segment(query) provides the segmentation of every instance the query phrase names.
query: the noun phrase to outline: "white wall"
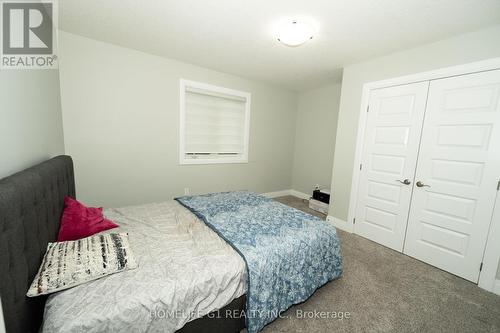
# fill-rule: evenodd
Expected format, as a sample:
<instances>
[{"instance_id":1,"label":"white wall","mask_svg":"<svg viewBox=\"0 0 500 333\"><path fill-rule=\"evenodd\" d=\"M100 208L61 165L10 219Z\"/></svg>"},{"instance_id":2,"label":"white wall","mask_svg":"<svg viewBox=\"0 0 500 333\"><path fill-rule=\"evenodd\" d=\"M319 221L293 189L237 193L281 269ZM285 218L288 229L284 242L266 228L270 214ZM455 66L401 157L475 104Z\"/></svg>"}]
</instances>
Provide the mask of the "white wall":
<instances>
[{"instance_id":1,"label":"white wall","mask_svg":"<svg viewBox=\"0 0 500 333\"><path fill-rule=\"evenodd\" d=\"M350 65L344 68L335 150L332 181L333 203L328 214L342 220L346 220L348 211L352 177L358 122L363 84L374 81L416 73L500 56L500 24L488 29L461 35L434 43L392 54L361 63Z\"/></svg>"},{"instance_id":2,"label":"white wall","mask_svg":"<svg viewBox=\"0 0 500 333\"><path fill-rule=\"evenodd\" d=\"M192 194L226 190L247 189L259 192L268 192L291 188L296 108L296 94L283 89L164 58L62 32L59 40L61 91L66 153L74 158L78 198L91 205L118 206L165 200L182 195L185 187L191 188ZM252 96L249 163L245 164L192 165L179 166L178 157L179 113L179 78L188 79L250 92Z\"/></svg>"},{"instance_id":3,"label":"white wall","mask_svg":"<svg viewBox=\"0 0 500 333\"><path fill-rule=\"evenodd\" d=\"M324 188L329 188L331 183L332 170L340 95L341 84L334 84L299 93L297 99L297 116L295 136L295 143L292 182L292 188L303 193L311 194L314 187L317 184Z\"/></svg>"},{"instance_id":4,"label":"white wall","mask_svg":"<svg viewBox=\"0 0 500 333\"><path fill-rule=\"evenodd\" d=\"M4 177L45 160L56 155L64 153L64 148L60 101L59 79L58 70L0 70L0 178Z\"/></svg>"}]
</instances>

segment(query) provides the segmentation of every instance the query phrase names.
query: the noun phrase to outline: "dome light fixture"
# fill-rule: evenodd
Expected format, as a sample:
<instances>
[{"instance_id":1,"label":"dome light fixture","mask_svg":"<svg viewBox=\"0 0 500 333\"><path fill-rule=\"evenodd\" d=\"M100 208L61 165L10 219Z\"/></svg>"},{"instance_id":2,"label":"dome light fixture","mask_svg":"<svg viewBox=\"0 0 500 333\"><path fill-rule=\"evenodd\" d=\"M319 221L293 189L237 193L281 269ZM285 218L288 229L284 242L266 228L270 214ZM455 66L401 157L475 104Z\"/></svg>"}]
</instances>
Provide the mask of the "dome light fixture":
<instances>
[{"instance_id":1,"label":"dome light fixture","mask_svg":"<svg viewBox=\"0 0 500 333\"><path fill-rule=\"evenodd\" d=\"M314 28L310 25L308 23L296 20L292 20L281 25L278 31L277 38L278 41L283 44L290 47L296 47L301 45L305 43L314 37Z\"/></svg>"}]
</instances>

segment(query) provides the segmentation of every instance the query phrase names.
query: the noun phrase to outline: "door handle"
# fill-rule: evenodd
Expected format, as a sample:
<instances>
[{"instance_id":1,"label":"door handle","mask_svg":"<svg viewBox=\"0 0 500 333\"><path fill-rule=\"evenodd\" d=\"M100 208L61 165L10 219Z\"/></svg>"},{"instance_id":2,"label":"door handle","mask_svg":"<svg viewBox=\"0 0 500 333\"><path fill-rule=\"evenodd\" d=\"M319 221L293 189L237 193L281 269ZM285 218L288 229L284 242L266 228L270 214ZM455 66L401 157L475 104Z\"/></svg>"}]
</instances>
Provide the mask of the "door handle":
<instances>
[{"instance_id":1,"label":"door handle","mask_svg":"<svg viewBox=\"0 0 500 333\"><path fill-rule=\"evenodd\" d=\"M416 184L417 187L432 187L429 185L425 184L420 181L417 181Z\"/></svg>"},{"instance_id":2,"label":"door handle","mask_svg":"<svg viewBox=\"0 0 500 333\"><path fill-rule=\"evenodd\" d=\"M412 182L408 179L404 179L403 181L399 180L395 180L401 183L402 184L406 185L410 185L411 183Z\"/></svg>"}]
</instances>

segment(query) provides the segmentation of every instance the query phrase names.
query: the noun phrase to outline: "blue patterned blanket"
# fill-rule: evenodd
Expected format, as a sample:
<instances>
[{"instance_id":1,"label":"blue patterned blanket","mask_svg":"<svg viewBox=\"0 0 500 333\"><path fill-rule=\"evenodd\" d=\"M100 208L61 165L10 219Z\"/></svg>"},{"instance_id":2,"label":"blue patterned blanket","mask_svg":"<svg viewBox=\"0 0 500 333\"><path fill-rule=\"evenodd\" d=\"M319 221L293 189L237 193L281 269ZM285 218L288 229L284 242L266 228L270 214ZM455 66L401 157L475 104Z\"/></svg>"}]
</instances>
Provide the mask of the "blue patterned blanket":
<instances>
[{"instance_id":1,"label":"blue patterned blanket","mask_svg":"<svg viewBox=\"0 0 500 333\"><path fill-rule=\"evenodd\" d=\"M339 277L342 273L342 263L339 240L332 224L263 196L244 191L238 191L176 198L176 200L195 214L236 250L246 262L248 271L248 282L246 320L248 333L256 333L291 306L304 301L312 295L315 290L329 281Z\"/></svg>"}]
</instances>

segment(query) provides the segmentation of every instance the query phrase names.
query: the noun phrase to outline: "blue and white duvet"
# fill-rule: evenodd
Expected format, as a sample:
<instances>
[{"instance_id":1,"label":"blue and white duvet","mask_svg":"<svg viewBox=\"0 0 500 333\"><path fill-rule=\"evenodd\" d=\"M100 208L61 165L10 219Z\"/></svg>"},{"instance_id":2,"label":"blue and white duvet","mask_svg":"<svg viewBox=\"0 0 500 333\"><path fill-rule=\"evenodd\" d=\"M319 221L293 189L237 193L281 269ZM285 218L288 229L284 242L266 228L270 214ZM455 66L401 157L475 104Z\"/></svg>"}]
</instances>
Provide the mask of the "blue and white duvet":
<instances>
[{"instance_id":1,"label":"blue and white duvet","mask_svg":"<svg viewBox=\"0 0 500 333\"><path fill-rule=\"evenodd\" d=\"M339 277L342 273L342 260L340 250L340 244L335 227L330 223L252 192L241 191L182 197L175 199L194 213L237 251L246 261L248 272L247 309L246 313L247 327L249 333L257 332L291 306L304 301L312 295L315 290L329 281Z\"/></svg>"}]
</instances>

